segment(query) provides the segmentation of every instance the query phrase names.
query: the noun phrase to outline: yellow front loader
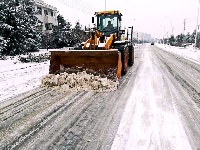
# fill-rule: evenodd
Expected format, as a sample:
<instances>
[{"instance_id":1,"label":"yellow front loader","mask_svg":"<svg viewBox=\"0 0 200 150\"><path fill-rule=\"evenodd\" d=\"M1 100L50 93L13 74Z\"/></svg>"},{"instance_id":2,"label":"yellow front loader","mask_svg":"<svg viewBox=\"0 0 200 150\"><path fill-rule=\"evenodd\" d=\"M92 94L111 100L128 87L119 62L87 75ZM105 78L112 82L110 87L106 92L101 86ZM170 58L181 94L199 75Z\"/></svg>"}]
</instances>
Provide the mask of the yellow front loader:
<instances>
[{"instance_id":1,"label":"yellow front loader","mask_svg":"<svg viewBox=\"0 0 200 150\"><path fill-rule=\"evenodd\" d=\"M75 72L83 70L87 70L87 71L95 74L99 74L106 77L113 78L117 77L118 79L127 72L128 66L132 66L134 62L134 48L132 42L132 35L130 40L128 39L124 40L123 38L126 30L121 30L121 26L122 14L118 11L113 10L109 11L96 12L95 15L97 24L96 27L92 28L92 31L90 32L91 36L89 39L82 44L82 48L78 49L64 50L57 50L51 51L50 67L49 72L51 74L60 73L58 72L66 71ZM94 17L92 17L92 23L94 23Z\"/></svg>"}]
</instances>

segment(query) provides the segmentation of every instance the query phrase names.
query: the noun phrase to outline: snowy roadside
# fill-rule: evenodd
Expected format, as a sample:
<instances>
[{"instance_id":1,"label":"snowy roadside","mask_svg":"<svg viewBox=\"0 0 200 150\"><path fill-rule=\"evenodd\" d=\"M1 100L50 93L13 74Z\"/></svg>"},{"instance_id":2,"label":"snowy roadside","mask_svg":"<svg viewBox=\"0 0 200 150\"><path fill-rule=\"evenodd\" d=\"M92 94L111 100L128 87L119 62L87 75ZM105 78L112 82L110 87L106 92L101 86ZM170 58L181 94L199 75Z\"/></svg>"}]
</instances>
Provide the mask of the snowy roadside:
<instances>
[{"instance_id":1,"label":"snowy roadside","mask_svg":"<svg viewBox=\"0 0 200 150\"><path fill-rule=\"evenodd\" d=\"M5 101L9 98L28 91L38 87L42 84L42 78L47 76L48 75L50 62L49 60L45 62L39 63L23 63L18 60L18 56L17 56L13 58L9 57L8 56L6 60L0 60L0 102ZM97 81L92 82L91 83L93 77L96 81L96 77L91 76L91 81L89 79L88 87L93 88L97 90L98 88L98 91L104 89L114 90L117 88L118 82L112 82L111 80L99 79L97 83ZM75 81L76 81L73 77L68 83L63 86L63 90L65 90L69 89L69 85L73 87L75 86L76 90L81 89L80 87L76 86ZM38 52L31 53L32 55L39 56L37 55L48 53L47 49L43 49ZM76 79L81 81L85 79L83 78L84 79L79 78ZM55 81L53 76L52 79L51 83ZM83 82L79 83L82 84L86 84ZM25 55L21 55L25 57L27 56ZM64 81L64 77L63 75L63 79ZM57 79L56 81L55 83L57 83ZM102 89L100 88L98 87L102 87Z\"/></svg>"},{"instance_id":2,"label":"snowy roadside","mask_svg":"<svg viewBox=\"0 0 200 150\"><path fill-rule=\"evenodd\" d=\"M185 47L187 48L179 47L177 47L164 44L160 44L156 43L155 45L158 47L163 49L164 50L171 52L175 54L177 54L184 58L188 59L192 61L200 64L200 51L199 49L195 49L191 46L193 45L189 46Z\"/></svg>"},{"instance_id":3,"label":"snowy roadside","mask_svg":"<svg viewBox=\"0 0 200 150\"><path fill-rule=\"evenodd\" d=\"M37 87L41 84L41 78L47 74L48 74L49 65L49 61L44 62L40 63L21 63L18 59L17 60L18 56L15 57L11 59L9 56L7 60L0 60L0 102L5 100L11 97L22 93L30 90ZM47 51L43 50L39 52L31 53L37 55L47 53Z\"/></svg>"}]
</instances>

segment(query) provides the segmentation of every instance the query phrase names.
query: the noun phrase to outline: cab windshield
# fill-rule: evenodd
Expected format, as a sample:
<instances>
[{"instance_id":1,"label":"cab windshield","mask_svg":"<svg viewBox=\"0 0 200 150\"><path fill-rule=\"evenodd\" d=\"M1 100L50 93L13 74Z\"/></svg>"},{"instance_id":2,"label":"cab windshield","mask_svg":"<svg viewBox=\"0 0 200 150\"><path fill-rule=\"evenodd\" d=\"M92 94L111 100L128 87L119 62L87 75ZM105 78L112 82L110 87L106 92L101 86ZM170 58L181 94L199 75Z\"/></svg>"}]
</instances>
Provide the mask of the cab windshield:
<instances>
[{"instance_id":1,"label":"cab windshield","mask_svg":"<svg viewBox=\"0 0 200 150\"><path fill-rule=\"evenodd\" d=\"M98 16L98 22L97 26L100 31L109 30L113 30L118 28L118 19L117 15L108 15L104 16L106 15L100 15L102 16Z\"/></svg>"}]
</instances>

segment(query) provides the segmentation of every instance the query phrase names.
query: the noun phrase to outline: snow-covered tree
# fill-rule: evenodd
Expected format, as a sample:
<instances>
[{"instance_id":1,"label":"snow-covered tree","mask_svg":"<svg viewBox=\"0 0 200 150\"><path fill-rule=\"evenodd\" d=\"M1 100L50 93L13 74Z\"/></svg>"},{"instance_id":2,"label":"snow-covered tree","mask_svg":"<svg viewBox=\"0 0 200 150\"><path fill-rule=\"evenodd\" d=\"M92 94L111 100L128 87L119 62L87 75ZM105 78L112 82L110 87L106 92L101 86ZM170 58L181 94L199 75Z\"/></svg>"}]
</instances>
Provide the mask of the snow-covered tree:
<instances>
[{"instance_id":1,"label":"snow-covered tree","mask_svg":"<svg viewBox=\"0 0 200 150\"><path fill-rule=\"evenodd\" d=\"M9 55L13 55L20 54L32 51L37 51L39 47L40 39L40 34L38 34L38 30L36 25L37 21L37 19L35 16L35 1L33 0L5 0L7 1L0 2L0 30L0 36L4 38L4 43L1 49L1 53L4 54Z\"/></svg>"},{"instance_id":2,"label":"snow-covered tree","mask_svg":"<svg viewBox=\"0 0 200 150\"><path fill-rule=\"evenodd\" d=\"M171 37L169 39L170 46L171 44L172 46L175 41L174 35L171 35Z\"/></svg>"},{"instance_id":3,"label":"snow-covered tree","mask_svg":"<svg viewBox=\"0 0 200 150\"><path fill-rule=\"evenodd\" d=\"M84 31L82 30L82 26L79 21L77 21L73 29L70 21L68 20L66 21L63 16L59 14L57 17L58 22L58 26L54 26L53 31L51 34L45 33L42 34L42 48L47 48L47 47L51 48L55 48L72 47L76 44L79 43L86 41L89 37L89 35L84 34ZM87 30L87 27L86 28Z\"/></svg>"},{"instance_id":4,"label":"snow-covered tree","mask_svg":"<svg viewBox=\"0 0 200 150\"><path fill-rule=\"evenodd\" d=\"M200 45L200 32L197 32L197 38L196 35L196 30L194 30L194 31L191 35L191 43L195 43L195 37L196 39L196 45L199 49Z\"/></svg>"},{"instance_id":5,"label":"snow-covered tree","mask_svg":"<svg viewBox=\"0 0 200 150\"><path fill-rule=\"evenodd\" d=\"M190 37L190 39L191 43L195 43L196 30L194 30Z\"/></svg>"},{"instance_id":6,"label":"snow-covered tree","mask_svg":"<svg viewBox=\"0 0 200 150\"><path fill-rule=\"evenodd\" d=\"M74 42L73 41L72 28L72 26L71 21L70 23L68 19L66 23L66 29L65 27L64 33L66 37L67 41L66 42L68 46L73 46Z\"/></svg>"},{"instance_id":7,"label":"snow-covered tree","mask_svg":"<svg viewBox=\"0 0 200 150\"><path fill-rule=\"evenodd\" d=\"M181 34L176 36L176 42L180 43L184 43L183 42L185 35L181 33Z\"/></svg>"},{"instance_id":8,"label":"snow-covered tree","mask_svg":"<svg viewBox=\"0 0 200 150\"><path fill-rule=\"evenodd\" d=\"M53 40L54 38L53 39L53 34L47 32L43 32L41 36L41 44L40 48L48 49L52 48L56 48L57 47L53 44L55 44Z\"/></svg>"},{"instance_id":9,"label":"snow-covered tree","mask_svg":"<svg viewBox=\"0 0 200 150\"><path fill-rule=\"evenodd\" d=\"M82 30L82 27L79 21L76 21L75 26L72 30L73 38L74 43L80 43L84 41L81 41L82 32L81 28Z\"/></svg>"},{"instance_id":10,"label":"snow-covered tree","mask_svg":"<svg viewBox=\"0 0 200 150\"><path fill-rule=\"evenodd\" d=\"M86 27L83 29L81 24L78 20L75 24L75 26L72 30L73 39L74 43L81 43L86 41L90 36L90 34L85 34L85 31L83 30L89 30L89 27Z\"/></svg>"},{"instance_id":11,"label":"snow-covered tree","mask_svg":"<svg viewBox=\"0 0 200 150\"><path fill-rule=\"evenodd\" d=\"M57 17L58 22L58 26L55 26L53 30L53 35L52 33L54 46L56 48L60 48L69 46L73 46L72 41L71 23L71 22L65 20L63 16L59 14Z\"/></svg>"},{"instance_id":12,"label":"snow-covered tree","mask_svg":"<svg viewBox=\"0 0 200 150\"><path fill-rule=\"evenodd\" d=\"M188 32L185 36L184 40L185 40L186 43L191 43L192 41L192 39L190 33Z\"/></svg>"},{"instance_id":13,"label":"snow-covered tree","mask_svg":"<svg viewBox=\"0 0 200 150\"><path fill-rule=\"evenodd\" d=\"M21 35L21 40L25 39L24 40L23 45L24 50L28 52L33 51L38 51L39 45L41 39L40 35L38 31L37 24L38 19L37 18L35 15L35 1L33 0L21 0L21 8L20 6L18 10L19 12L19 17L21 21L20 22L21 25L19 26Z\"/></svg>"}]
</instances>

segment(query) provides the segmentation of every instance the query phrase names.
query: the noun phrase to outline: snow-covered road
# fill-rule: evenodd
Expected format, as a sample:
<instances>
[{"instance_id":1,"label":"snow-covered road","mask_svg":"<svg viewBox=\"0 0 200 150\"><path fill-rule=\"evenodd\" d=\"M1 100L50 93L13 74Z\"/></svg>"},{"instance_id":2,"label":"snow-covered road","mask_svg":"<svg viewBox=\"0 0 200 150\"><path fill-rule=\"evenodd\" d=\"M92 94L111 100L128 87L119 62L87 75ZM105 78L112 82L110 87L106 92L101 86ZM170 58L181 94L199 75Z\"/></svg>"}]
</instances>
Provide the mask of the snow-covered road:
<instances>
[{"instance_id":1,"label":"snow-covered road","mask_svg":"<svg viewBox=\"0 0 200 150\"><path fill-rule=\"evenodd\" d=\"M174 84L169 78L169 76L164 69L161 64L159 60L158 61L151 51L154 49L150 47L145 50L143 54L142 61L140 69L137 74L134 85L132 90L131 95L126 106L125 112L122 119L115 139L111 150L145 150L149 149L154 150L156 149L161 150L190 150L191 148L186 134L178 112L175 104L176 98L171 95L175 94L179 96L179 91L175 90Z\"/></svg>"}]
</instances>

